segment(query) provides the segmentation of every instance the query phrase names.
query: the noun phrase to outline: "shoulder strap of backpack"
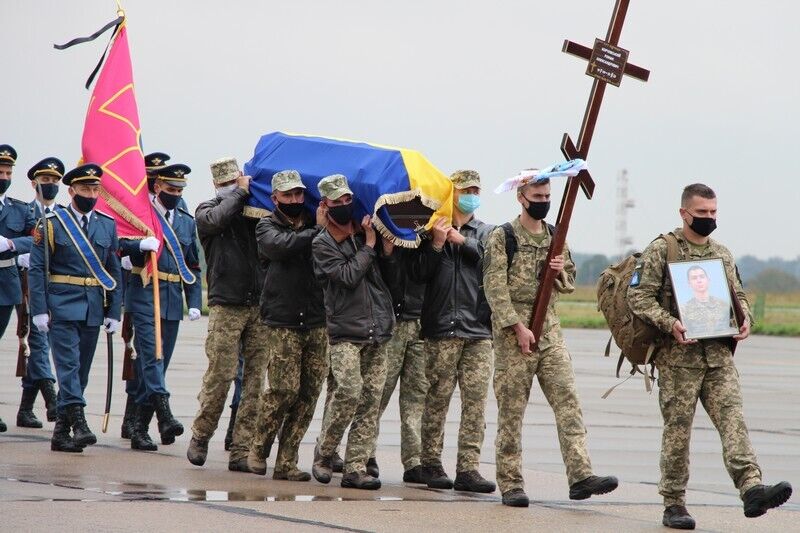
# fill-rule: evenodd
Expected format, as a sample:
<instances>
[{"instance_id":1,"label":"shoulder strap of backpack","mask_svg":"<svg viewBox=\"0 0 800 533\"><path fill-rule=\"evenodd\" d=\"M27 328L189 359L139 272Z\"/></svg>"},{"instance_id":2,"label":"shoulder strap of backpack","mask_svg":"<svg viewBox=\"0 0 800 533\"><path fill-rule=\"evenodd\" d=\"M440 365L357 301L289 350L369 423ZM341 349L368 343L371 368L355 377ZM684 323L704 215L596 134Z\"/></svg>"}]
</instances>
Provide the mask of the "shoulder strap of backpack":
<instances>
[{"instance_id":1,"label":"shoulder strap of backpack","mask_svg":"<svg viewBox=\"0 0 800 533\"><path fill-rule=\"evenodd\" d=\"M517 239L514 233L513 226L509 221L500 225L505 234L505 248L507 260L507 269L511 268L512 261L518 247Z\"/></svg>"}]
</instances>

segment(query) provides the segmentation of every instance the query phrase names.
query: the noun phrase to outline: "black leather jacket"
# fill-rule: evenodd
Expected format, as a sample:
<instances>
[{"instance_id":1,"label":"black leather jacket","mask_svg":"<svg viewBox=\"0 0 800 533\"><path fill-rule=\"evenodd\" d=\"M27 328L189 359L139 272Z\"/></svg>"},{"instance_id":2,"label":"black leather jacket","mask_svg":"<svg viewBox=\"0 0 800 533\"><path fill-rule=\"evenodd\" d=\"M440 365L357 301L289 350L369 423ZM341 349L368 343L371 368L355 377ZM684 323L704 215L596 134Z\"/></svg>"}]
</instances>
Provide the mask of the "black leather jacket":
<instances>
[{"instance_id":1,"label":"black leather jacket","mask_svg":"<svg viewBox=\"0 0 800 533\"><path fill-rule=\"evenodd\" d=\"M397 321L419 320L421 316L425 285L411 279L408 270L409 263L414 257L414 251L396 247L391 255L381 257L380 266L383 277L388 286L392 296L393 309Z\"/></svg>"},{"instance_id":2,"label":"black leather jacket","mask_svg":"<svg viewBox=\"0 0 800 533\"><path fill-rule=\"evenodd\" d=\"M439 339L444 338L491 339L491 314L483 289L483 259L485 243L494 227L474 218L459 229L466 240L463 245L456 245L446 242L441 252L434 251L431 240L424 241L409 266L412 279L426 285L421 317L421 337Z\"/></svg>"},{"instance_id":3,"label":"black leather jacket","mask_svg":"<svg viewBox=\"0 0 800 533\"><path fill-rule=\"evenodd\" d=\"M389 339L395 322L391 302L391 296L378 268L376 250L364 244L363 233L345 237L340 243L325 229L314 240L312 246L315 273L323 288L329 343L334 344L341 342L350 342L363 344L384 342Z\"/></svg>"},{"instance_id":4,"label":"black leather jacket","mask_svg":"<svg viewBox=\"0 0 800 533\"><path fill-rule=\"evenodd\" d=\"M272 215L261 219L256 228L256 236L260 258L266 265L266 273L261 298L261 317L268 326L301 329L323 327L325 323L323 292L314 275L311 249L312 241L323 228L307 218L299 229L295 229L280 211L274 211Z\"/></svg>"},{"instance_id":5,"label":"black leather jacket","mask_svg":"<svg viewBox=\"0 0 800 533\"><path fill-rule=\"evenodd\" d=\"M205 255L207 265L208 305L240 305L253 306L258 305L264 277L264 271L258 258L255 234L256 220L242 216L242 212L248 193L243 189L237 188L232 194L223 198L215 198L200 204L195 213L195 220L199 236Z\"/></svg>"}]
</instances>

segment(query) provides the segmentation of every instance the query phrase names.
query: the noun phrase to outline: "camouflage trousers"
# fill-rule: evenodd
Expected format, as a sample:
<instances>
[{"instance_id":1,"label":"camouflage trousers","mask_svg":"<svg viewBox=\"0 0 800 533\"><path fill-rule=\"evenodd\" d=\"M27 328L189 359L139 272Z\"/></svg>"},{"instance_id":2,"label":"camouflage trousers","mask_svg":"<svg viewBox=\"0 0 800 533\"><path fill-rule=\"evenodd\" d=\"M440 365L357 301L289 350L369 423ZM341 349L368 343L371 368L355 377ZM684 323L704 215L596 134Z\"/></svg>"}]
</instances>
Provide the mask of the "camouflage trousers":
<instances>
[{"instance_id":1,"label":"camouflage trousers","mask_svg":"<svg viewBox=\"0 0 800 533\"><path fill-rule=\"evenodd\" d=\"M380 404L386 377L386 362L383 346L379 344L358 344L343 342L328 346L333 386L326 401L326 408L318 443L320 454L324 456L332 456L342 439L346 428L350 425L344 461L344 473L366 472L366 463L375 445Z\"/></svg>"},{"instance_id":2,"label":"camouflage trousers","mask_svg":"<svg viewBox=\"0 0 800 533\"><path fill-rule=\"evenodd\" d=\"M392 337L384 346L387 365L387 374L379 411L379 422L395 390L398 380L400 381L399 403L401 427L401 461L406 471L420 464L421 444L421 424L428 384L425 373L426 365L424 343L419 337L420 325L418 320L405 320L396 322ZM374 447L370 456L375 457Z\"/></svg>"},{"instance_id":3,"label":"camouflage trousers","mask_svg":"<svg viewBox=\"0 0 800 533\"><path fill-rule=\"evenodd\" d=\"M460 390L461 407L456 472L464 472L478 469L481 447L483 443L485 428L485 407L493 361L492 341L488 339L427 339L424 345L428 356L426 371L429 384L421 425L421 464L428 466L441 465L445 423L450 402L457 382Z\"/></svg>"},{"instance_id":4,"label":"camouflage trousers","mask_svg":"<svg viewBox=\"0 0 800 533\"><path fill-rule=\"evenodd\" d=\"M305 330L267 327L267 343L269 348L268 381L269 385L262 394L255 432L251 448L252 452L261 459L265 459L265 447L273 442L280 428L279 447L275 464L275 471L287 472L297 467L299 446L310 424L322 386L329 371L327 352L327 337L324 327Z\"/></svg>"},{"instance_id":5,"label":"camouflage trousers","mask_svg":"<svg viewBox=\"0 0 800 533\"><path fill-rule=\"evenodd\" d=\"M541 351L537 350L530 355L523 355L517 345L516 336L510 327L494 332L495 346L498 361L504 361L495 368L493 386L498 405L497 434L495 442L497 483L502 493L516 488L525 489L522 473L522 426L525 412L529 399L534 376L538 379L539 384L546 399L553 410L562 458L566 469L568 484L571 485L592 475L592 468L586 444L586 431L583 421L570 357L563 339L557 340Z\"/></svg>"},{"instance_id":6,"label":"camouflage trousers","mask_svg":"<svg viewBox=\"0 0 800 533\"><path fill-rule=\"evenodd\" d=\"M724 464L740 494L761 483L761 471L749 437L743 414L738 372L733 365L711 368L690 368L658 365L659 402L664 424L660 462L661 476L658 492L663 496L665 505L685 505L685 493L689 475L690 436L697 403L699 399L717 430L722 443Z\"/></svg>"},{"instance_id":7,"label":"camouflage trousers","mask_svg":"<svg viewBox=\"0 0 800 533\"><path fill-rule=\"evenodd\" d=\"M242 399L239 406L233 434L233 442L230 453L230 460L235 461L247 457L255 428L256 415L268 361L268 343L266 326L261 322L259 306L214 305L210 307L208 330L205 346L209 362L198 398L200 405L192 427L194 437L201 440L210 439L217 427L231 384L236 379L240 349L244 360Z\"/></svg>"}]
</instances>

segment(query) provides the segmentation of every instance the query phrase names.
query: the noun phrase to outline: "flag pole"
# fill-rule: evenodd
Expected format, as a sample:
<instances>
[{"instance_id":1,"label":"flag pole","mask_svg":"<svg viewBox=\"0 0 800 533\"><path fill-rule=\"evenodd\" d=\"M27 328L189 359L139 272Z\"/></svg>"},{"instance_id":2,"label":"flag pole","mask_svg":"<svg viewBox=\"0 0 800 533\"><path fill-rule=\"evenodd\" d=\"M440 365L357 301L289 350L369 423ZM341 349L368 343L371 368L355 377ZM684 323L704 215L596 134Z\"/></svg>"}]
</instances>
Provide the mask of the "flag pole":
<instances>
[{"instance_id":1,"label":"flag pole","mask_svg":"<svg viewBox=\"0 0 800 533\"><path fill-rule=\"evenodd\" d=\"M159 272L157 265L157 255L155 251L150 251L150 261L152 268L152 275L154 320L155 346L155 354L156 360L161 360L162 356L160 307Z\"/></svg>"}]
</instances>

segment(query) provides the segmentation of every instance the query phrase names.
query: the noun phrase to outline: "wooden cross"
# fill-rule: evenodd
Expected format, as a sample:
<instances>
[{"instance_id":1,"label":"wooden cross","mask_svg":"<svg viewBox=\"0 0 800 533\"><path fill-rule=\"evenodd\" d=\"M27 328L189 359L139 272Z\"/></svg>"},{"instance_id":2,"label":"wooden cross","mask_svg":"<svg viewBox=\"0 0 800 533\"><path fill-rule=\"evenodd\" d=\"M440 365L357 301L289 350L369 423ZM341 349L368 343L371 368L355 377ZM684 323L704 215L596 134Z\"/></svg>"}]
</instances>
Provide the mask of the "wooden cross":
<instances>
[{"instance_id":1,"label":"wooden cross","mask_svg":"<svg viewBox=\"0 0 800 533\"><path fill-rule=\"evenodd\" d=\"M568 40L564 42L562 51L582 58L588 61L587 74L595 78L589 98L576 147L567 133L563 135L561 146L561 151L568 160L578 158L586 160L597 120L605 89L608 82L619 87L623 74L642 81L649 80L649 70L627 63L628 51L617 46L630 0L616 0L616 3L604 42L596 38L594 48L589 48ZM568 229L579 187L582 188L587 198L591 199L595 185L588 171L583 169L577 176L568 179L556 222L556 227L545 264L549 266L550 260L563 252ZM547 310L556 278L556 271L547 267L537 290L531 326L537 345L541 335Z\"/></svg>"}]
</instances>

